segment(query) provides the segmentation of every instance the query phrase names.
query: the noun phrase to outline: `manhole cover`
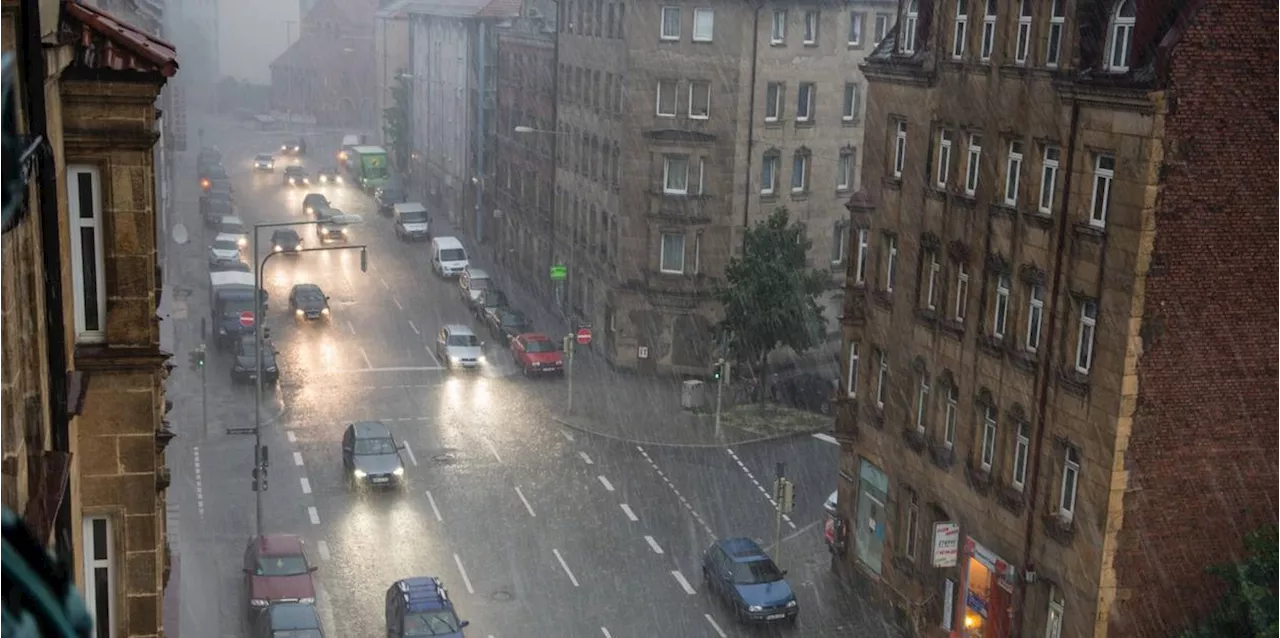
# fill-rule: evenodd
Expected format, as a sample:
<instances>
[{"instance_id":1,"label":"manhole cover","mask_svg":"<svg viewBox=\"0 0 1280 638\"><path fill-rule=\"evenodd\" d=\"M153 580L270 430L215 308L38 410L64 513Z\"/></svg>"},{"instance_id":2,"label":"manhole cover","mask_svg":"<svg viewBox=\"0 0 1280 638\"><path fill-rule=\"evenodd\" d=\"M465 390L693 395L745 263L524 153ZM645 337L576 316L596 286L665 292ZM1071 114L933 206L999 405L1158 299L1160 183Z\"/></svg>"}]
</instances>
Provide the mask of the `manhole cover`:
<instances>
[{"instance_id":1,"label":"manhole cover","mask_svg":"<svg viewBox=\"0 0 1280 638\"><path fill-rule=\"evenodd\" d=\"M509 602L514 599L514 595L510 592L503 590L499 590L490 595L490 600L497 602Z\"/></svg>"},{"instance_id":2,"label":"manhole cover","mask_svg":"<svg viewBox=\"0 0 1280 638\"><path fill-rule=\"evenodd\" d=\"M458 462L455 456L451 454L438 454L431 457L434 462L441 464L452 464Z\"/></svg>"}]
</instances>

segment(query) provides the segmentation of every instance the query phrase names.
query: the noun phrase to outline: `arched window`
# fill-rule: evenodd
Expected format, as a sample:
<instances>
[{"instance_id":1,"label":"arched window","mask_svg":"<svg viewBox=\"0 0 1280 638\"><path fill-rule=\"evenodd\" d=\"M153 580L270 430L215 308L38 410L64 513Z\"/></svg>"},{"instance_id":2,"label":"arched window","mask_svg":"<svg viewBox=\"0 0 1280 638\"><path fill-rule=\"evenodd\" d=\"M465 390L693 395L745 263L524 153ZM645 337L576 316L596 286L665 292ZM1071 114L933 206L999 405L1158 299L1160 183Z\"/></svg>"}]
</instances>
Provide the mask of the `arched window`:
<instances>
[{"instance_id":1,"label":"arched window","mask_svg":"<svg viewBox=\"0 0 1280 638\"><path fill-rule=\"evenodd\" d=\"M904 54L912 54L915 52L917 24L919 15L918 10L918 0L910 0L907 6L904 18L902 22L902 28L899 34L900 48L900 52Z\"/></svg>"},{"instance_id":2,"label":"arched window","mask_svg":"<svg viewBox=\"0 0 1280 638\"><path fill-rule=\"evenodd\" d=\"M1116 73L1123 73L1129 70L1131 49L1133 44L1132 40L1136 21L1136 5L1135 0L1119 0L1111 17L1108 29L1106 66L1107 70Z\"/></svg>"}]
</instances>

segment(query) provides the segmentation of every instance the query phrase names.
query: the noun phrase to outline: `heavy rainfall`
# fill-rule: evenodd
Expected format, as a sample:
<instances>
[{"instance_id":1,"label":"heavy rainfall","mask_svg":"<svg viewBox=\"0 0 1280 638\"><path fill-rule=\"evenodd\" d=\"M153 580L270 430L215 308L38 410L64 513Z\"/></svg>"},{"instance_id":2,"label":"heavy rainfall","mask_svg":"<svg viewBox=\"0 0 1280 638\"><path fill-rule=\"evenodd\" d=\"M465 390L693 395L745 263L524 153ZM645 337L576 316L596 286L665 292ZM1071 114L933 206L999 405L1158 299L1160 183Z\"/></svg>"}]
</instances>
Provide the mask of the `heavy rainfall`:
<instances>
[{"instance_id":1,"label":"heavy rainfall","mask_svg":"<svg viewBox=\"0 0 1280 638\"><path fill-rule=\"evenodd\" d=\"M554 638L692 636L1052 638L1278 636L1277 302L1277 282L1277 5L1239 0L879 0L738 2L653 0L4 0L3 412L4 636L243 638L465 636Z\"/></svg>"}]
</instances>

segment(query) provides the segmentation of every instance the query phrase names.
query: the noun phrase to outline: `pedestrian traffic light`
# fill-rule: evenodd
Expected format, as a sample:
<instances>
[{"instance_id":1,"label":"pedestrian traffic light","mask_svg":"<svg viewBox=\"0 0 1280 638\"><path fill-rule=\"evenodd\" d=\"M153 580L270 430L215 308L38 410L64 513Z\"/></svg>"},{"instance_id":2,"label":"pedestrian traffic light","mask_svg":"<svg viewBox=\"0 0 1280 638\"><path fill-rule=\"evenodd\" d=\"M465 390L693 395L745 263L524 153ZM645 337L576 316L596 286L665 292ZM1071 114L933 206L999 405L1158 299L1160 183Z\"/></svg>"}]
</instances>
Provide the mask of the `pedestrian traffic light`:
<instances>
[{"instance_id":1,"label":"pedestrian traffic light","mask_svg":"<svg viewBox=\"0 0 1280 638\"><path fill-rule=\"evenodd\" d=\"M730 363L722 358L716 361L713 370L713 379L727 384L729 380Z\"/></svg>"},{"instance_id":2,"label":"pedestrian traffic light","mask_svg":"<svg viewBox=\"0 0 1280 638\"><path fill-rule=\"evenodd\" d=\"M192 370L198 371L205 366L205 351L202 349L191 350L189 354L189 361Z\"/></svg>"},{"instance_id":3,"label":"pedestrian traffic light","mask_svg":"<svg viewBox=\"0 0 1280 638\"><path fill-rule=\"evenodd\" d=\"M784 514L789 514L793 510L794 504L794 484L786 478L780 479L781 489L780 497L778 503L780 511Z\"/></svg>"},{"instance_id":4,"label":"pedestrian traffic light","mask_svg":"<svg viewBox=\"0 0 1280 638\"><path fill-rule=\"evenodd\" d=\"M268 491L268 473L266 469L255 467L252 471L253 480L252 483L252 490L256 492L261 491L263 492Z\"/></svg>"}]
</instances>

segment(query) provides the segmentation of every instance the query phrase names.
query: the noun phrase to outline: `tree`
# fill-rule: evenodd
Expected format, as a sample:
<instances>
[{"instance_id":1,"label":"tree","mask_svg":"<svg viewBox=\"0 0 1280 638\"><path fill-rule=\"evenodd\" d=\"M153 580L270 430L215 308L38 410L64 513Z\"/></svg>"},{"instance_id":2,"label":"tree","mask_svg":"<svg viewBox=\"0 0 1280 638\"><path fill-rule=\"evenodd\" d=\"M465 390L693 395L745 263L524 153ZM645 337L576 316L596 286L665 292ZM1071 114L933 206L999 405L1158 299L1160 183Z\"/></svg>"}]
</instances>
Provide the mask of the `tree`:
<instances>
[{"instance_id":1,"label":"tree","mask_svg":"<svg viewBox=\"0 0 1280 638\"><path fill-rule=\"evenodd\" d=\"M402 173L407 171L411 146L410 105L411 94L410 89L409 76L403 68L397 72L395 83L391 89L392 105L384 109L384 134L393 162Z\"/></svg>"},{"instance_id":2,"label":"tree","mask_svg":"<svg viewBox=\"0 0 1280 638\"><path fill-rule=\"evenodd\" d=\"M718 289L715 294L724 307L724 318L717 326L718 336L732 358L752 366L760 378L764 378L769 354L783 345L801 353L820 344L825 337L825 321L816 298L825 289L828 274L806 267L806 253L811 244L804 236L804 228L800 223L791 221L787 209L780 206L765 220L746 230L745 249L742 256L732 258L726 270L727 285Z\"/></svg>"},{"instance_id":3,"label":"tree","mask_svg":"<svg viewBox=\"0 0 1280 638\"><path fill-rule=\"evenodd\" d=\"M1245 536L1245 557L1240 562L1214 566L1207 571L1226 582L1227 589L1218 607L1196 628L1185 633L1183 638L1211 638L1220 636L1249 637L1272 637L1280 635L1280 623L1277 612L1280 599L1277 589L1278 565L1280 558L1277 542L1277 527L1267 526Z\"/></svg>"}]
</instances>

